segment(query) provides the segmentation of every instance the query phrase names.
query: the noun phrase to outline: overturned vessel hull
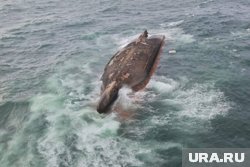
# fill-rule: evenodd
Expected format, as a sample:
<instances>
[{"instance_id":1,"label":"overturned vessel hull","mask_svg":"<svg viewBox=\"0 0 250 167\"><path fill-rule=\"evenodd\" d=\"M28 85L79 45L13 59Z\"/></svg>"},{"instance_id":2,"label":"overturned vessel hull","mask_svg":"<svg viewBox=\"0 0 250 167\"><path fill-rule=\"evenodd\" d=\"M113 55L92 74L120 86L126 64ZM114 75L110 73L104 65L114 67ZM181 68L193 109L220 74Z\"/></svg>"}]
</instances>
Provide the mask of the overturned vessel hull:
<instances>
[{"instance_id":1,"label":"overturned vessel hull","mask_svg":"<svg viewBox=\"0 0 250 167\"><path fill-rule=\"evenodd\" d=\"M141 90L146 86L157 67L159 60L162 48L164 44L165 37L164 35L160 35L148 37L147 31L144 31L138 38L127 45L115 54L110 60L107 64L104 70L101 80L102 80L101 97L98 104L97 109L98 113L106 113L110 108L118 96L119 89L125 85L132 88L132 90L137 91Z\"/></svg>"}]
</instances>

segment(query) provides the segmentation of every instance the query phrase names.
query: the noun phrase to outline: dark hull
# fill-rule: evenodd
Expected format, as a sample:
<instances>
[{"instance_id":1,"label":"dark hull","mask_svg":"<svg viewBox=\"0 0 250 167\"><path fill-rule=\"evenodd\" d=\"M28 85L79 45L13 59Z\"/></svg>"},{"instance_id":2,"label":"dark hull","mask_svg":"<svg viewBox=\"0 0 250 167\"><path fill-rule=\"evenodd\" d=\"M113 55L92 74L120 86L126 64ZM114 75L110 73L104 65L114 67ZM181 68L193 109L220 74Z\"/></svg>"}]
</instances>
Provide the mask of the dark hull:
<instances>
[{"instance_id":1,"label":"dark hull","mask_svg":"<svg viewBox=\"0 0 250 167\"><path fill-rule=\"evenodd\" d=\"M130 86L134 91L141 89L145 87L153 73L156 69L159 59L161 50L164 43L164 36L159 37L151 38L146 39L146 41L140 42L135 41L129 44L124 48L120 51L115 54L106 66L102 78L104 88L108 86L111 82L116 81L120 86L125 85Z\"/></svg>"},{"instance_id":2,"label":"dark hull","mask_svg":"<svg viewBox=\"0 0 250 167\"><path fill-rule=\"evenodd\" d=\"M106 66L103 74L101 79L103 83L101 91L101 97L97 108L98 112L106 112L117 98L118 94L120 88L126 85L135 91L138 91L144 88L148 83L151 77L155 71L159 62L160 58L160 54L164 43L165 36L153 36L148 38L146 30L141 36L134 41L130 43L122 49L115 54L110 60Z\"/></svg>"}]
</instances>

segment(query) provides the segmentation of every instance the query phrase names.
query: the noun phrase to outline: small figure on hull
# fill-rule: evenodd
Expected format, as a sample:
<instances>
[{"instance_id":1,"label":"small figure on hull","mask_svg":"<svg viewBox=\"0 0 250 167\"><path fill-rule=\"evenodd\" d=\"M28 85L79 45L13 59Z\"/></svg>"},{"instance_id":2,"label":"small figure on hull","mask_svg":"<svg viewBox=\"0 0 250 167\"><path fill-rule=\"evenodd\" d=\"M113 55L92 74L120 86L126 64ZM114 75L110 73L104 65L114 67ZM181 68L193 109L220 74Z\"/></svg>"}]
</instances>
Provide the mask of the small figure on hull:
<instances>
[{"instance_id":1,"label":"small figure on hull","mask_svg":"<svg viewBox=\"0 0 250 167\"><path fill-rule=\"evenodd\" d=\"M146 29L137 39L130 43L115 54L110 60L106 66L103 74L101 78L102 82L101 95L97 108L98 113L107 113L111 109L112 105L118 97L118 93L121 88L125 85L129 87L134 91L138 91L142 89L146 86L157 67L159 61L161 50L164 44L165 37L164 35L160 35L148 37L148 33Z\"/></svg>"}]
</instances>

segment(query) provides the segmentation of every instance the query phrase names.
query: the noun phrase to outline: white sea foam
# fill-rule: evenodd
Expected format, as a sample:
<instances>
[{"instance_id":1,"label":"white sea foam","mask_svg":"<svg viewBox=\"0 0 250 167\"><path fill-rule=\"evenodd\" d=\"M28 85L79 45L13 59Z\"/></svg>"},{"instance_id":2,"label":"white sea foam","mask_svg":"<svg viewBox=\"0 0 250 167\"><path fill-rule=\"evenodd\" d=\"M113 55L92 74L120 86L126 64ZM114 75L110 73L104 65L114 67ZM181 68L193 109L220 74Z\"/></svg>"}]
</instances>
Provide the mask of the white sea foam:
<instances>
[{"instance_id":1,"label":"white sea foam","mask_svg":"<svg viewBox=\"0 0 250 167\"><path fill-rule=\"evenodd\" d=\"M114 114L111 115L102 119L95 120L96 122L88 126L83 127L76 133L79 137L77 148L85 151L84 158L79 162L78 166L89 166L92 164L96 164L93 166L102 166L115 165L119 166L120 165L124 165L130 163L136 164L141 163L135 157L135 155L138 150L138 144L129 141L125 139L121 139L117 136L116 136L120 123L114 120Z\"/></svg>"},{"instance_id":2,"label":"white sea foam","mask_svg":"<svg viewBox=\"0 0 250 167\"><path fill-rule=\"evenodd\" d=\"M37 95L32 100L31 110L38 115L43 115L48 123L48 128L45 135L38 139L38 144L37 148L42 157L47 161L47 166L52 167L61 165L70 166L91 166L105 167L110 165L117 166L132 164L139 166L143 163L135 157L137 154L147 152L139 143L122 138L117 134L121 123L116 119L117 115L113 113L106 116L98 114L95 109L88 103L95 103L98 98L99 90L100 85L96 78L89 78L85 75L92 73L92 71L86 72L85 68L90 68L86 66L81 66L83 73L83 77L79 77L77 74L65 73L64 70L68 71L72 66L68 65L67 68L57 73L48 80L48 87L52 90L51 93ZM133 107L132 103L133 101L128 95L132 90L125 88L120 91L119 102L128 108ZM70 103L70 99L78 99L79 95L87 103ZM75 153L79 156L76 160ZM77 150L73 151L71 147L73 147ZM91 88L87 91L86 93L86 88ZM69 142L66 138L70 138Z\"/></svg>"},{"instance_id":3,"label":"white sea foam","mask_svg":"<svg viewBox=\"0 0 250 167\"><path fill-rule=\"evenodd\" d=\"M117 34L117 35L114 36L114 40L116 44L118 44L119 47L118 50L122 49L124 47L132 41L138 38L140 34L140 33L138 34L125 37Z\"/></svg>"},{"instance_id":4,"label":"white sea foam","mask_svg":"<svg viewBox=\"0 0 250 167\"><path fill-rule=\"evenodd\" d=\"M181 20L172 22L161 23L160 26L164 28L171 27L175 27L183 23L184 21L185 20Z\"/></svg>"},{"instance_id":5,"label":"white sea foam","mask_svg":"<svg viewBox=\"0 0 250 167\"><path fill-rule=\"evenodd\" d=\"M179 84L179 83L172 79L171 79L164 77L153 77L151 81L149 83L148 87L153 89L157 91L159 93L169 93L173 91L177 88L178 88Z\"/></svg>"},{"instance_id":6,"label":"white sea foam","mask_svg":"<svg viewBox=\"0 0 250 167\"><path fill-rule=\"evenodd\" d=\"M168 99L161 99L161 102L165 103L168 105L174 105L179 107L181 111L177 112L179 116L185 116L200 119L208 120L212 119L218 115L223 115L227 114L227 111L231 108L231 104L227 101L224 95L220 90L216 89L212 83L199 84L195 84L189 88L185 86L188 81L185 78L178 82L171 79L157 77L153 79L150 83L149 87L156 90L157 92L166 93L170 95Z\"/></svg>"},{"instance_id":7,"label":"white sea foam","mask_svg":"<svg viewBox=\"0 0 250 167\"><path fill-rule=\"evenodd\" d=\"M159 106L155 107L149 107L145 109L150 116L147 119L140 123L143 128L139 128L139 129L135 127L129 130L132 134L136 134L137 138L144 138L146 134L150 133L156 129L161 128L168 128L173 129L180 130L189 134L202 133L206 133L211 127L210 122L215 119L219 116L226 116L232 105L230 102L228 102L224 94L220 90L215 87L213 83L196 83L190 84L189 80L185 78L180 78L179 80L175 80L165 77L154 76L147 87L146 92L150 91L151 96L152 94L156 95L149 98L145 97L147 102L154 105L155 102Z\"/></svg>"},{"instance_id":8,"label":"white sea foam","mask_svg":"<svg viewBox=\"0 0 250 167\"><path fill-rule=\"evenodd\" d=\"M65 137L73 133L76 137L76 143L75 147L82 152L81 157L78 163L76 163L76 166L91 166L89 165L98 166L119 165L125 165L130 163L135 164L141 164L141 162L135 158L138 150L144 150L139 147L137 143L131 142L125 139L121 139L117 136L117 132L120 126L119 122L115 120L115 114L111 114L107 116L103 117L97 113L94 109L90 108L86 108L76 112L61 111L51 114L47 114L47 119L50 124L49 130L43 138L40 138L38 148L39 151L47 161L48 166L58 166L59 164L63 164L67 166L71 166L74 163L73 160L72 150L70 150L69 146L65 144Z\"/></svg>"},{"instance_id":9,"label":"white sea foam","mask_svg":"<svg viewBox=\"0 0 250 167\"><path fill-rule=\"evenodd\" d=\"M168 41L179 44L186 44L194 42L195 40L193 36L194 35L189 34L186 34L183 29L179 28L171 28L167 29L158 29L152 30L151 34L162 34L166 36L165 40Z\"/></svg>"},{"instance_id":10,"label":"white sea foam","mask_svg":"<svg viewBox=\"0 0 250 167\"><path fill-rule=\"evenodd\" d=\"M249 37L250 35L250 28L249 28L244 31L239 31L231 32L231 34L233 37L240 38Z\"/></svg>"},{"instance_id":11,"label":"white sea foam","mask_svg":"<svg viewBox=\"0 0 250 167\"><path fill-rule=\"evenodd\" d=\"M207 120L212 119L217 116L220 115L225 115L231 107L230 108L230 103L226 101L224 94L220 91L215 89L213 85L207 84L202 85L200 84L195 84L193 87L187 90L181 90L177 92L176 101L180 102L183 106L183 110L179 114L183 116L193 117Z\"/></svg>"}]
</instances>

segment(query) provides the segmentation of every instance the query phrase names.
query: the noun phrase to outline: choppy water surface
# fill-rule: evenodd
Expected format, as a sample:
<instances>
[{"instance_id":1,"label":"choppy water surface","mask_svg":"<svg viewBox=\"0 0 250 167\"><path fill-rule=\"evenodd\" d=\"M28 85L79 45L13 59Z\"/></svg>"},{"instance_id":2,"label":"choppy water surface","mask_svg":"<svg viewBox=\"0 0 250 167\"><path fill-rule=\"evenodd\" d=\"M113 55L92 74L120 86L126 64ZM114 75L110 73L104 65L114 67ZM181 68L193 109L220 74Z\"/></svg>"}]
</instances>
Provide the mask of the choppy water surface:
<instances>
[{"instance_id":1,"label":"choppy water surface","mask_svg":"<svg viewBox=\"0 0 250 167\"><path fill-rule=\"evenodd\" d=\"M26 0L3 0L0 4L0 163L2 167L19 166L26 167L30 166L45 167L69 166L84 167L145 167L149 166L166 167L170 166L181 167L181 151L183 147L250 147L250 109L250 1L202 0L171 1L149 0L132 1L108 0L82 1L78 0L68 1L46 0L42 1ZM94 106L99 97L100 83L99 79L106 63L118 49L132 39L138 36L144 29L148 29L150 34L166 34L166 42L158 70L144 91L139 92L132 96L128 95L130 90L125 88L121 91L118 103L135 116L126 120L122 120L114 113L106 116L97 114ZM172 55L167 52L173 48L178 52Z\"/></svg>"}]
</instances>

